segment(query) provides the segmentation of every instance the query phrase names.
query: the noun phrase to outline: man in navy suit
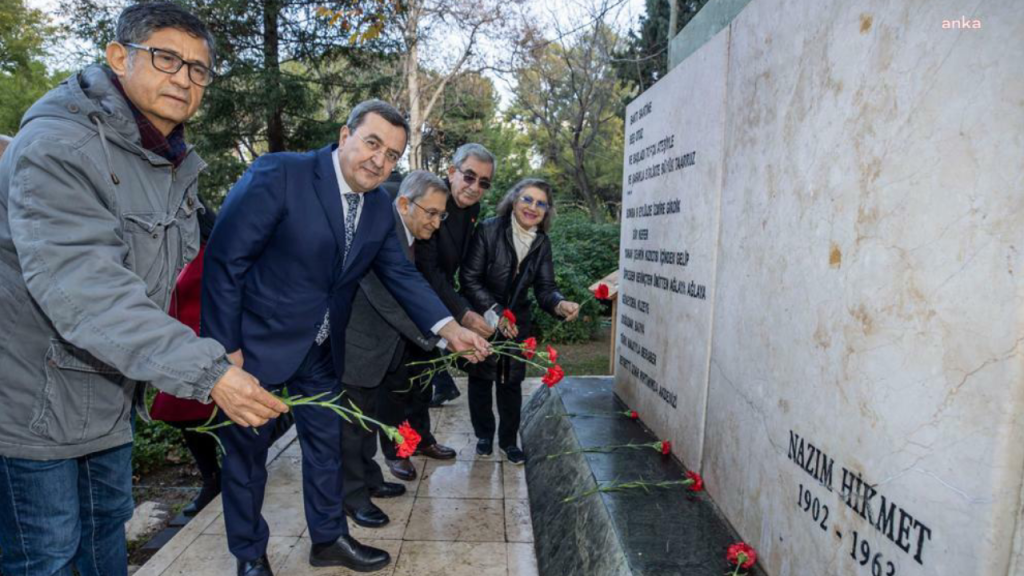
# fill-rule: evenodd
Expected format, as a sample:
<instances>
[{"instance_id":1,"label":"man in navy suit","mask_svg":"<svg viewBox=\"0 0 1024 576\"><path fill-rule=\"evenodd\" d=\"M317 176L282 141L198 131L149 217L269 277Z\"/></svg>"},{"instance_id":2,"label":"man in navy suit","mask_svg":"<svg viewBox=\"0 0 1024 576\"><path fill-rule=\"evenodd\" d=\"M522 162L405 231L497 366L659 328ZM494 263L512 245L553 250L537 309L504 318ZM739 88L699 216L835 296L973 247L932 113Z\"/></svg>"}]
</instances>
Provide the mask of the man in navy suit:
<instances>
[{"instance_id":1,"label":"man in navy suit","mask_svg":"<svg viewBox=\"0 0 1024 576\"><path fill-rule=\"evenodd\" d=\"M271 389L287 386L290 395L338 394L342 389L338 375L344 371L345 334L353 299L362 277L372 269L421 331L441 336L454 351L472 351L471 359L478 361L488 354L486 340L460 327L405 255L396 237L390 198L379 187L402 156L410 128L398 111L384 102L371 100L354 107L336 145L305 153L277 153L260 156L228 194L206 250L202 307L202 332L225 345L231 359ZM341 446L342 420L331 411L315 406L294 409L302 455L304 503L311 546L309 561L314 566L342 566L359 571L376 571L390 563L388 552L363 545L349 536L342 505ZM270 425L254 429L229 426L218 430L225 449L222 478L223 505L229 548L238 560L238 576L272 576L266 553L270 532L260 512L264 495Z\"/></svg>"}]
</instances>

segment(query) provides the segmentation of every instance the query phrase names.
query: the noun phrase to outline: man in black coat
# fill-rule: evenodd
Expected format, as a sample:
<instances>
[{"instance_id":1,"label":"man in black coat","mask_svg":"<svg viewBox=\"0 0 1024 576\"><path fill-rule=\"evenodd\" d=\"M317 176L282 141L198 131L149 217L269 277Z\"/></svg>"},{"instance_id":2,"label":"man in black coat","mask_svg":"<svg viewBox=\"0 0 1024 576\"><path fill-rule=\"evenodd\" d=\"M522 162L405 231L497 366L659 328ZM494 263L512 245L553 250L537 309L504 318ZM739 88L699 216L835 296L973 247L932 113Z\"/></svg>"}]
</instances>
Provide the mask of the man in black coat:
<instances>
[{"instance_id":1,"label":"man in black coat","mask_svg":"<svg viewBox=\"0 0 1024 576\"><path fill-rule=\"evenodd\" d=\"M437 233L429 241L416 241L416 263L418 268L458 322L486 339L494 333L494 329L478 314L472 310L469 304L455 289L455 279L464 256L467 252L480 210L479 201L490 187L496 167L495 157L483 145L468 142L456 150L448 174L447 182L451 191L447 206L448 216ZM435 408L460 395L449 374L443 373L434 379L435 390L430 406Z\"/></svg>"},{"instance_id":2,"label":"man in black coat","mask_svg":"<svg viewBox=\"0 0 1024 576\"><path fill-rule=\"evenodd\" d=\"M382 395L408 389L409 383L404 367L414 346L426 351L434 349L440 339L425 337L372 271L362 279L353 303L345 341L347 362L341 379L346 397L367 414L396 427L404 417L404 406L386 400L378 402ZM374 460L378 435L372 428L368 430L355 423L345 423L342 435L342 468L345 512L360 526L380 528L389 522L387 515L371 501L370 497L383 498L402 496L406 490L402 484L385 482L380 467ZM449 194L443 181L426 171L414 171L403 180L393 205L395 232L408 260L414 261L412 245L415 239L429 239L442 223ZM437 442L430 433L428 419L421 443L422 449L430 450ZM389 461L397 458L385 435L380 437Z\"/></svg>"}]
</instances>

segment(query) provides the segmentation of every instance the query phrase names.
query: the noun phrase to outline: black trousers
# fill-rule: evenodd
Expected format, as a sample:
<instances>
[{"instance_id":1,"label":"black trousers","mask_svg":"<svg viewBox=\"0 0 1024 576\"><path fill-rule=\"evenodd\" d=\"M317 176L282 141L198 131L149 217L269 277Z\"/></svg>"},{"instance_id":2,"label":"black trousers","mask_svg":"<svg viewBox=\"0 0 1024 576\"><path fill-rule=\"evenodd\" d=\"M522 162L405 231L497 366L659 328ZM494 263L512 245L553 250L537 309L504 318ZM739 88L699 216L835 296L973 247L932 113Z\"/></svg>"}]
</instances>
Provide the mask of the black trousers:
<instances>
[{"instance_id":1,"label":"black trousers","mask_svg":"<svg viewBox=\"0 0 1024 576\"><path fill-rule=\"evenodd\" d=\"M421 437L420 446L424 447L436 444L436 439L431 432L431 419L429 411L429 403L432 397L432 386L411 385L410 379L413 373L406 365L410 362L422 360L425 353L421 351L417 354L408 352L413 344L407 343L405 355L395 370L390 371L386 374L382 383L378 388L378 414L381 422L396 427L407 420ZM382 452L387 459L397 459L396 445L381 432L379 434Z\"/></svg>"},{"instance_id":2,"label":"black trousers","mask_svg":"<svg viewBox=\"0 0 1024 576\"><path fill-rule=\"evenodd\" d=\"M208 485L215 484L219 491L220 464L218 460L218 448L217 441L208 434L189 431L188 429L201 426L206 423L206 419L200 420L174 421L165 422L169 425L182 431L184 443L195 461L204 483L204 488Z\"/></svg>"},{"instance_id":3,"label":"black trousers","mask_svg":"<svg viewBox=\"0 0 1024 576\"><path fill-rule=\"evenodd\" d=\"M343 421L341 443L342 459L343 495L344 505L349 508L356 509L370 504L370 490L381 487L384 480L380 466L374 459L377 448L377 427L369 423L365 429L354 420L351 424ZM343 385L344 394L342 401L346 403L350 400L369 417L379 420L378 401L378 387L369 388L347 385Z\"/></svg>"},{"instance_id":4,"label":"black trousers","mask_svg":"<svg viewBox=\"0 0 1024 576\"><path fill-rule=\"evenodd\" d=\"M518 432L520 427L522 394L522 380L503 381L496 386L493 380L470 376L468 380L468 400L472 425L477 438L493 439L495 434L495 418L492 408L492 389L496 387L495 395L500 422L498 426L498 448L504 448L518 444Z\"/></svg>"},{"instance_id":5,"label":"black trousers","mask_svg":"<svg viewBox=\"0 0 1024 576\"><path fill-rule=\"evenodd\" d=\"M448 371L442 371L436 375L432 380L434 391L439 394L443 393L447 396L451 396L458 392L457 387L452 377Z\"/></svg>"}]
</instances>

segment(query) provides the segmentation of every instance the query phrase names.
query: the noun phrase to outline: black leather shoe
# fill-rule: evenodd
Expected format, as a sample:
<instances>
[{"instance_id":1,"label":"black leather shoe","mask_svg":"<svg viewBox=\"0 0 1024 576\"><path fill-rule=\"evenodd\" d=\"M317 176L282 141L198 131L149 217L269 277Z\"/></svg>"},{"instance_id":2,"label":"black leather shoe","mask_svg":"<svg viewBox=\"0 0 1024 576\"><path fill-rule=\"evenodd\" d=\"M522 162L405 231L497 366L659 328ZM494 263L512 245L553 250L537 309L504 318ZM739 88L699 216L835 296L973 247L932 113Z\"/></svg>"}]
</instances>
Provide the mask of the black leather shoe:
<instances>
[{"instance_id":1,"label":"black leather shoe","mask_svg":"<svg viewBox=\"0 0 1024 576\"><path fill-rule=\"evenodd\" d=\"M237 576L273 576L273 571L271 570L267 556L265 554L258 559L249 561L237 561Z\"/></svg>"},{"instance_id":2,"label":"black leather shoe","mask_svg":"<svg viewBox=\"0 0 1024 576\"><path fill-rule=\"evenodd\" d=\"M526 455L517 445L512 445L502 449L502 451L505 455L510 463L520 465L526 461Z\"/></svg>"},{"instance_id":3,"label":"black leather shoe","mask_svg":"<svg viewBox=\"0 0 1024 576\"><path fill-rule=\"evenodd\" d=\"M409 459L386 459L386 464L391 474L398 479L405 481L411 481L415 480L417 473L416 468Z\"/></svg>"},{"instance_id":4,"label":"black leather shoe","mask_svg":"<svg viewBox=\"0 0 1024 576\"><path fill-rule=\"evenodd\" d=\"M462 395L458 388L453 386L450 391L446 391L435 388L435 390L429 405L430 408L438 408L443 406L446 402L454 400Z\"/></svg>"},{"instance_id":5,"label":"black leather shoe","mask_svg":"<svg viewBox=\"0 0 1024 576\"><path fill-rule=\"evenodd\" d=\"M371 572L387 566L390 561L390 556L387 551L363 545L348 535L342 535L334 543L316 545L312 547L309 558L309 564L315 567L342 566L358 572Z\"/></svg>"},{"instance_id":6,"label":"black leather shoe","mask_svg":"<svg viewBox=\"0 0 1024 576\"><path fill-rule=\"evenodd\" d=\"M429 458L441 460L447 460L454 459L457 453L454 449L439 444L435 442L435 443L428 446L421 446L415 451L414 455L421 455Z\"/></svg>"},{"instance_id":7,"label":"black leather shoe","mask_svg":"<svg viewBox=\"0 0 1024 576\"><path fill-rule=\"evenodd\" d=\"M493 452L493 440L489 438L479 438L477 444L476 451L477 455L486 456L490 456Z\"/></svg>"},{"instance_id":8,"label":"black leather shoe","mask_svg":"<svg viewBox=\"0 0 1024 576\"><path fill-rule=\"evenodd\" d=\"M357 508L345 508L346 514L351 517L356 524L368 528L380 528L388 524L390 520L386 513L374 504L369 503Z\"/></svg>"},{"instance_id":9,"label":"black leather shoe","mask_svg":"<svg viewBox=\"0 0 1024 576\"><path fill-rule=\"evenodd\" d=\"M380 487L374 488L370 488L369 492L371 497L376 498L394 498L404 495L407 491L405 485L384 481Z\"/></svg>"}]
</instances>

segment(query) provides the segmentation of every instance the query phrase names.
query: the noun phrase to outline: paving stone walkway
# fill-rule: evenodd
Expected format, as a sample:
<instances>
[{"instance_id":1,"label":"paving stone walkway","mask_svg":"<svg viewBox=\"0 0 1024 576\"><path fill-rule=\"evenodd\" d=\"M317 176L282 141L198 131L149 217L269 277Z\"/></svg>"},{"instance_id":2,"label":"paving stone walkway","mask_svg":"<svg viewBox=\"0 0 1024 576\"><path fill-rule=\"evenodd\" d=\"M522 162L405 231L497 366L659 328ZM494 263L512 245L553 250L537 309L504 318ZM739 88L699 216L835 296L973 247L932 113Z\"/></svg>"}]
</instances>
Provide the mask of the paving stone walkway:
<instances>
[{"instance_id":1,"label":"paving stone walkway","mask_svg":"<svg viewBox=\"0 0 1024 576\"><path fill-rule=\"evenodd\" d=\"M362 542L390 551L392 562L386 569L371 574L401 576L536 576L537 570L524 467L510 464L499 455L484 457L475 455L475 441L469 417L465 378L456 381L463 394L453 403L432 411L432 423L438 442L456 449L459 455L452 461L438 461L417 457L413 459L419 472L417 479L406 484L409 493L404 497L374 501L392 518L389 525L381 529L366 529L349 522L351 533ZM272 533L268 554L276 576L345 576L357 573L338 568L312 568L308 563L309 545L302 506L301 457L299 445L293 430L275 444L269 456L269 479L263 512ZM227 548L220 498L216 499L141 568L134 576L219 576L235 574L235 562ZM524 395L530 395L540 384L539 379L528 379L524 384ZM387 480L396 481L384 468Z\"/></svg>"}]
</instances>

